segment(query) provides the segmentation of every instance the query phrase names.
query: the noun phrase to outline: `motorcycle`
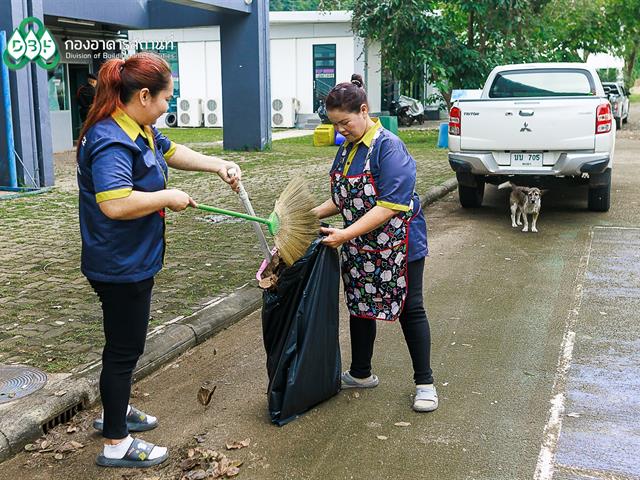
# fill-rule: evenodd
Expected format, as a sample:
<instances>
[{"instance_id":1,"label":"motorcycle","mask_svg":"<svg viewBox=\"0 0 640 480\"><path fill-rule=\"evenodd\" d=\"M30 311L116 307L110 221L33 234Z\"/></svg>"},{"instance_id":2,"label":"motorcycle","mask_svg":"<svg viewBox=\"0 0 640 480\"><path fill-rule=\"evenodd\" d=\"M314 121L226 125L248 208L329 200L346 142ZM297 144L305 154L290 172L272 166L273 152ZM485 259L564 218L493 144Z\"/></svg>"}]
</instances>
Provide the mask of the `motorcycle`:
<instances>
[{"instance_id":1,"label":"motorcycle","mask_svg":"<svg viewBox=\"0 0 640 480\"><path fill-rule=\"evenodd\" d=\"M322 101L319 106L317 112L317 113L320 118L322 124L331 124L331 121L329 120L326 108L325 103Z\"/></svg>"},{"instance_id":2,"label":"motorcycle","mask_svg":"<svg viewBox=\"0 0 640 480\"><path fill-rule=\"evenodd\" d=\"M414 121L421 125L424 121L425 117L423 104L418 100L402 95L400 95L397 100L392 101L389 106L390 114L396 116L398 119L398 124L402 126L410 126Z\"/></svg>"}]
</instances>

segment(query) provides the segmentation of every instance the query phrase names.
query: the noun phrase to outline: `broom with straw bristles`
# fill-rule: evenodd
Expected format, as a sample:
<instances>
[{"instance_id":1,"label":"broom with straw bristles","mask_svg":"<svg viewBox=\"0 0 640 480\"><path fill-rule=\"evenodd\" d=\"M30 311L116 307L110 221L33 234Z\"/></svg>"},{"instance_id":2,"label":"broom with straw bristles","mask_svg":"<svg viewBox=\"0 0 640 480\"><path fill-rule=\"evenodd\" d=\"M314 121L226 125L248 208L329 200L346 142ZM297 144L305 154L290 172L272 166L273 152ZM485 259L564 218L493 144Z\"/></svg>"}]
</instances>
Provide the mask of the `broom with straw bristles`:
<instances>
[{"instance_id":1,"label":"broom with straw bristles","mask_svg":"<svg viewBox=\"0 0 640 480\"><path fill-rule=\"evenodd\" d=\"M304 255L310 244L317 238L320 226L319 219L312 211L315 206L315 201L308 188L306 182L299 180L292 180L283 191L275 204L274 210L267 219L202 204L196 204L199 209L261 223L266 224L270 233L274 236L275 244L280 256L287 266L291 266Z\"/></svg>"},{"instance_id":2,"label":"broom with straw bristles","mask_svg":"<svg viewBox=\"0 0 640 480\"><path fill-rule=\"evenodd\" d=\"M312 211L316 203L307 186L307 182L292 180L286 187L275 204L274 212L280 222L280 231L274 237L276 247L283 261L290 266L303 256L311 243L316 239L319 233L320 223L318 218Z\"/></svg>"}]
</instances>

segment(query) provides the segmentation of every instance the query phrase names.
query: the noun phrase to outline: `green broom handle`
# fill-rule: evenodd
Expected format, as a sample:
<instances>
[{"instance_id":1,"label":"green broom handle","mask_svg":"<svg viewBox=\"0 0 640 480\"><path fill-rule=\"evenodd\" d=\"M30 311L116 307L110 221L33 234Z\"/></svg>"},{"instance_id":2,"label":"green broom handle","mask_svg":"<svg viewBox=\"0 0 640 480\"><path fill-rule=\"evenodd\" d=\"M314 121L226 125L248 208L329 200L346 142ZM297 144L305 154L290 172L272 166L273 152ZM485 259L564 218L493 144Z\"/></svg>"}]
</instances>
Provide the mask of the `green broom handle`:
<instances>
[{"instance_id":1,"label":"green broom handle","mask_svg":"<svg viewBox=\"0 0 640 480\"><path fill-rule=\"evenodd\" d=\"M217 213L224 215L240 218L251 221L262 223L268 226L271 222L267 219L265 219L238 212L228 210L207 205L203 204L197 204L197 208L206 211Z\"/></svg>"}]
</instances>

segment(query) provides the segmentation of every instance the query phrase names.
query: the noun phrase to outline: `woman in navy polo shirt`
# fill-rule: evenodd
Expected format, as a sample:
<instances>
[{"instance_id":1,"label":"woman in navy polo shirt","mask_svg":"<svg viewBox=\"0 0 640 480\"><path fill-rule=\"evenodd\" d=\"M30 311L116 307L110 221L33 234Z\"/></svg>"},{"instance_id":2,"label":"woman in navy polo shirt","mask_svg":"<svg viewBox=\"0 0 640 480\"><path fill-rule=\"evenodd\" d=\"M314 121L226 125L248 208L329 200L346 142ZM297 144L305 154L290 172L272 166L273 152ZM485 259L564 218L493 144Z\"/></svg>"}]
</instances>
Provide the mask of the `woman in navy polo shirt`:
<instances>
[{"instance_id":1,"label":"woman in navy polo shirt","mask_svg":"<svg viewBox=\"0 0 640 480\"><path fill-rule=\"evenodd\" d=\"M351 82L337 84L327 96L325 103L329 118L346 140L338 151L330 173L332 197L314 210L321 219L340 213L344 220L344 229L323 228L324 243L335 248L341 246L342 270L346 300L350 316L352 360L350 369L342 374L342 388L371 388L378 385L380 379L370 371L376 330L376 320L400 321L413 364L416 393L412 409L421 412L433 411L439 405L430 365L430 329L423 305L422 282L425 259L427 252L426 224L419 197L415 192L416 164L400 139L370 118L367 98L361 75L353 74Z\"/></svg>"},{"instance_id":2,"label":"woman in navy polo shirt","mask_svg":"<svg viewBox=\"0 0 640 480\"><path fill-rule=\"evenodd\" d=\"M167 449L131 437L128 432L149 430L157 426L157 420L129 405L132 373L145 345L154 276L162 267L165 250L165 209L180 211L195 204L188 194L180 190L167 188L168 167L217 173L221 179L236 189L241 175L231 178L226 173L232 167L241 172L236 164L197 153L184 146L174 144L151 125L166 111L173 92L173 84L170 67L160 56L141 52L125 60L113 59L106 62L100 70L95 100L81 132L77 156L78 165L79 209L82 244L81 269L98 295L102 306L105 339L100 380L100 390L103 407L103 418L96 420L93 425L104 433L104 450L95 460L100 466L123 467L144 467L161 463L168 457Z\"/></svg>"}]
</instances>

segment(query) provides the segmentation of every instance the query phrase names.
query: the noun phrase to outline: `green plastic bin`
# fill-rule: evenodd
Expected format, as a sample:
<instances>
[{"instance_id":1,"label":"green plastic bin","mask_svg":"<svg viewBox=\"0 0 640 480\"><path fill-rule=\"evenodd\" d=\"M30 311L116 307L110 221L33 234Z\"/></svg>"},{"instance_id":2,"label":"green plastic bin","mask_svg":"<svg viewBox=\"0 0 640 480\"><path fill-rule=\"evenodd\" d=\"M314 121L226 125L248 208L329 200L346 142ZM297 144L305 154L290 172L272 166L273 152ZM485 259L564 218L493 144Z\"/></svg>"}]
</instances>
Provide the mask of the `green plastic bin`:
<instances>
[{"instance_id":1,"label":"green plastic bin","mask_svg":"<svg viewBox=\"0 0 640 480\"><path fill-rule=\"evenodd\" d=\"M395 116L380 116L379 119L383 127L390 131L391 132L397 135L398 133L398 124L397 117Z\"/></svg>"}]
</instances>

